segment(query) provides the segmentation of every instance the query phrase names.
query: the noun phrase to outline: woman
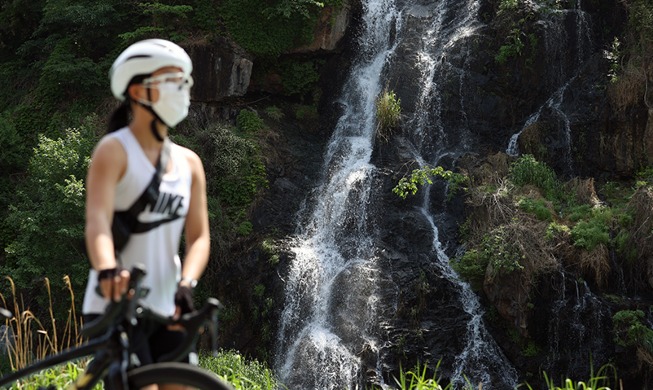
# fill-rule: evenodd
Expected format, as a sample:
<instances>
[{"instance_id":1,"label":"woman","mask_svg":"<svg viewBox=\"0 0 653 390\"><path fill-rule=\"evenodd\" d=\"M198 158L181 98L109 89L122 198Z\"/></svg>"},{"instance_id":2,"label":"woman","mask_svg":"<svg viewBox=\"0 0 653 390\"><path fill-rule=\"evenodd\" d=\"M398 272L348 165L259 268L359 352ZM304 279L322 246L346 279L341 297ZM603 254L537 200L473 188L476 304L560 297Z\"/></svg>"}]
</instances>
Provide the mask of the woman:
<instances>
[{"instance_id":1,"label":"woman","mask_svg":"<svg viewBox=\"0 0 653 390\"><path fill-rule=\"evenodd\" d=\"M193 309L191 292L207 265L210 246L205 174L201 160L195 153L168 140L168 131L186 117L190 103L190 95L192 63L186 52L174 43L158 39L139 41L127 48L114 62L110 72L112 94L122 103L110 120L109 133L102 138L94 150L87 176L86 219L85 235L88 254L92 265L83 304L83 312L88 320L103 313L109 300L119 301L127 288L130 267L138 263L144 264L146 269L143 285L149 292L144 301L152 309L165 316L177 316ZM141 364L149 364L176 346L181 334L170 329L149 329L145 331L147 341L137 346L135 352ZM133 222L124 247L117 246L116 226L122 224L124 215ZM160 158L167 161L159 184L154 179ZM186 249L183 264L178 254L181 236L184 231ZM154 197L142 198L154 181ZM146 199L141 210L132 206L141 198Z\"/></svg>"}]
</instances>

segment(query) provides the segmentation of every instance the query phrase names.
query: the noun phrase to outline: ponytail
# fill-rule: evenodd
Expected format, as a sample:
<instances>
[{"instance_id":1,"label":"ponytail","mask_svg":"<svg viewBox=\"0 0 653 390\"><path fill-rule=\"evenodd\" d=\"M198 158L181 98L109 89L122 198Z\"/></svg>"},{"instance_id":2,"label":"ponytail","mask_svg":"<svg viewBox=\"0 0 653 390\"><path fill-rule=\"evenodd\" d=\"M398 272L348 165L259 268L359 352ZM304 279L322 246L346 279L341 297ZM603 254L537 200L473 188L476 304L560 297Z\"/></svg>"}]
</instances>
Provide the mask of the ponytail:
<instances>
[{"instance_id":1,"label":"ponytail","mask_svg":"<svg viewBox=\"0 0 653 390\"><path fill-rule=\"evenodd\" d=\"M107 133L110 133L120 129L128 125L129 123L129 118L131 111L131 107L130 100L126 99L113 113L109 119L107 129Z\"/></svg>"}]
</instances>

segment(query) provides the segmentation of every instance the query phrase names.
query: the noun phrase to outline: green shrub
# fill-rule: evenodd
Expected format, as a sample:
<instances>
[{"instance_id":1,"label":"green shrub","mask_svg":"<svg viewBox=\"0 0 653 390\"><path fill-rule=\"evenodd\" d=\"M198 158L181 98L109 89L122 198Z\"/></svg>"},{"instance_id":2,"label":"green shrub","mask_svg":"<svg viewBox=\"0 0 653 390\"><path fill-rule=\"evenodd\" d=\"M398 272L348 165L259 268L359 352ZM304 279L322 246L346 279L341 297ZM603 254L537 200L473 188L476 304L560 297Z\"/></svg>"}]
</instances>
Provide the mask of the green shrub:
<instances>
[{"instance_id":1,"label":"green shrub","mask_svg":"<svg viewBox=\"0 0 653 390\"><path fill-rule=\"evenodd\" d=\"M482 252L476 249L469 249L461 256L451 261L451 266L461 277L463 279L469 282L472 288L477 291L481 290L489 260Z\"/></svg>"},{"instance_id":2,"label":"green shrub","mask_svg":"<svg viewBox=\"0 0 653 390\"><path fill-rule=\"evenodd\" d=\"M488 263L492 266L495 273L509 273L514 271L523 269L521 262L524 256L519 247L516 246L513 238L509 235L504 226L500 226L485 235L482 241L482 255L488 259Z\"/></svg>"},{"instance_id":3,"label":"green shrub","mask_svg":"<svg viewBox=\"0 0 653 390\"><path fill-rule=\"evenodd\" d=\"M301 62L297 60L293 60L291 61L284 61L279 65L284 94L288 96L303 96L309 93L315 88L320 75L318 70L322 63L321 61L309 61Z\"/></svg>"},{"instance_id":4,"label":"green shrub","mask_svg":"<svg viewBox=\"0 0 653 390\"><path fill-rule=\"evenodd\" d=\"M548 226L546 230L545 236L547 240L553 240L560 236L560 235L569 234L571 230L567 225L560 224L555 222L551 222Z\"/></svg>"},{"instance_id":5,"label":"green shrub","mask_svg":"<svg viewBox=\"0 0 653 390\"><path fill-rule=\"evenodd\" d=\"M447 170L440 166L432 167L426 166L421 168L413 170L410 176L401 178L396 186L392 190L392 192L404 199L409 195L415 195L418 190L418 186L421 186L433 184L432 177L440 177L448 181L450 185L449 190L449 194L454 194L460 189L465 187L469 181L468 176Z\"/></svg>"},{"instance_id":6,"label":"green shrub","mask_svg":"<svg viewBox=\"0 0 653 390\"><path fill-rule=\"evenodd\" d=\"M561 200L563 196L562 187L554 171L544 163L538 161L531 155L527 155L522 156L511 165L509 177L514 184L518 186L531 185L535 186L541 189L545 197L550 200Z\"/></svg>"},{"instance_id":7,"label":"green shrub","mask_svg":"<svg viewBox=\"0 0 653 390\"><path fill-rule=\"evenodd\" d=\"M219 247L238 236L248 235L252 230L252 225L248 218L248 211L261 190L267 187L266 173L261 150L256 141L258 134L265 124L254 111L242 109L237 118L237 128L222 124L216 124L206 127L198 127L187 130L176 138L178 142L194 147L204 162L207 179L207 190L210 218L212 222L212 236L216 237Z\"/></svg>"},{"instance_id":8,"label":"green shrub","mask_svg":"<svg viewBox=\"0 0 653 390\"><path fill-rule=\"evenodd\" d=\"M642 310L623 310L613 314L613 331L615 335L615 343L624 347L642 347L650 353L653 353L653 330L644 323L645 315Z\"/></svg>"},{"instance_id":9,"label":"green shrub","mask_svg":"<svg viewBox=\"0 0 653 390\"><path fill-rule=\"evenodd\" d=\"M571 237L575 246L589 251L602 244L608 247L611 241L610 234L610 229L612 225L613 214L611 210L607 208L593 209L587 218L579 221L571 228Z\"/></svg>"},{"instance_id":10,"label":"green shrub","mask_svg":"<svg viewBox=\"0 0 653 390\"><path fill-rule=\"evenodd\" d=\"M236 120L236 127L240 130L242 134L255 134L259 131L263 129L265 125L263 121L255 111L246 109L242 109L239 113Z\"/></svg>"},{"instance_id":11,"label":"green shrub","mask_svg":"<svg viewBox=\"0 0 653 390\"><path fill-rule=\"evenodd\" d=\"M505 64L511 59L517 58L521 56L524 49L525 45L522 40L522 36L523 34L520 28L512 28L506 38L506 43L499 47L499 53L495 56L495 60L500 64Z\"/></svg>"},{"instance_id":12,"label":"green shrub","mask_svg":"<svg viewBox=\"0 0 653 390\"><path fill-rule=\"evenodd\" d=\"M528 213L534 214L536 218L542 221L550 221L553 219L553 215L545 200L541 199L535 199L524 197L517 202L517 206L524 211Z\"/></svg>"},{"instance_id":13,"label":"green shrub","mask_svg":"<svg viewBox=\"0 0 653 390\"><path fill-rule=\"evenodd\" d=\"M266 107L264 111L267 116L271 119L278 121L282 120L284 118L284 114L282 110L279 107L275 106L268 106L270 107Z\"/></svg>"},{"instance_id":14,"label":"green shrub","mask_svg":"<svg viewBox=\"0 0 653 390\"><path fill-rule=\"evenodd\" d=\"M387 142L390 136L399 123L401 118L401 100L396 97L394 91L386 89L376 98L376 107L377 129L376 127L377 134L383 141Z\"/></svg>"},{"instance_id":15,"label":"green shrub","mask_svg":"<svg viewBox=\"0 0 653 390\"><path fill-rule=\"evenodd\" d=\"M321 9L318 2L310 0L284 0L268 3L257 0L225 0L220 6L220 13L229 34L239 45L257 56L276 58L285 51L293 47L310 42L312 38L314 24Z\"/></svg>"},{"instance_id":16,"label":"green shrub","mask_svg":"<svg viewBox=\"0 0 653 390\"><path fill-rule=\"evenodd\" d=\"M82 127L78 129L68 129L64 138L52 139L41 135L39 144L29 161L28 176L16 189L16 200L10 207L6 225L13 227L13 235L4 249L6 254L5 272L12 275L18 286L30 288L35 280L40 282L43 276L50 276L55 291L64 286L61 279L64 271L71 276L74 291L82 291L88 271L88 262L84 249L84 212L85 194L84 181L91 151L96 141L94 128ZM65 309L60 306L55 293L54 309L56 313L64 315ZM34 288L35 296L42 290L39 286ZM60 271L60 275L52 274ZM69 302L62 302L67 306Z\"/></svg>"}]
</instances>

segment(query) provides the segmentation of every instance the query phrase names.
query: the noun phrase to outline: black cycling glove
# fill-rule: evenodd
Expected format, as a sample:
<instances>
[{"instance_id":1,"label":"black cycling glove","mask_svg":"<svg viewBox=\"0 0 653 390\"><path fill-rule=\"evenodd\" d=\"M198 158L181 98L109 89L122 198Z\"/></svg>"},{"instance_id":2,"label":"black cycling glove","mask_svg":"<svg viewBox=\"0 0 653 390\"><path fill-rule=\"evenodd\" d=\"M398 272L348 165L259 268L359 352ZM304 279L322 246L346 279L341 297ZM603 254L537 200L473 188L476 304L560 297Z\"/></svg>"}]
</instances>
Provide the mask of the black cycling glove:
<instances>
[{"instance_id":1,"label":"black cycling glove","mask_svg":"<svg viewBox=\"0 0 653 390\"><path fill-rule=\"evenodd\" d=\"M98 272L97 277L98 282L100 282L105 279L113 279L120 271L116 266L115 268L105 269L101 270Z\"/></svg>"},{"instance_id":2,"label":"black cycling glove","mask_svg":"<svg viewBox=\"0 0 653 390\"><path fill-rule=\"evenodd\" d=\"M182 315L188 313L195 311L193 300L193 296L192 289L187 286L178 286L177 292L175 294L174 301L176 306L180 307Z\"/></svg>"}]
</instances>

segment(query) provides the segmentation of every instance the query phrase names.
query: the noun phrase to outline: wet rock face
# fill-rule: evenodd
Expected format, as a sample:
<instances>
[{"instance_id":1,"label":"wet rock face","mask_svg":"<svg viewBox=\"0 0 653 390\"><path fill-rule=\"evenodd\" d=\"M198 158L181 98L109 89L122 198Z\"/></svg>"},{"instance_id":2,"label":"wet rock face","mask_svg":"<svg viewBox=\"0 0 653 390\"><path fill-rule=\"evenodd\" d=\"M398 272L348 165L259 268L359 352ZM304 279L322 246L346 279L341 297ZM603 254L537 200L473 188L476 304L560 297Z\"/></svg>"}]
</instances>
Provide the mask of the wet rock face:
<instances>
[{"instance_id":1,"label":"wet rock face","mask_svg":"<svg viewBox=\"0 0 653 390\"><path fill-rule=\"evenodd\" d=\"M219 37L212 42L190 47L189 53L194 63L193 76L197 81L192 89L192 99L204 103L219 102L226 98L243 96L247 93L253 66L253 60L249 54L232 42L225 38Z\"/></svg>"},{"instance_id":2,"label":"wet rock face","mask_svg":"<svg viewBox=\"0 0 653 390\"><path fill-rule=\"evenodd\" d=\"M474 150L466 158L505 151L510 136L520 130L529 117L542 106L541 115L522 135L519 146L522 153L529 153L563 173L594 174L601 171L627 176L652 157L653 122L645 107L636 107L619 115L613 113L604 93L606 64L601 55L588 57L582 68L577 68L576 57L566 56L568 52L585 50L578 42L577 16L567 11L555 24L552 18L533 23L528 29L540 43L513 63L499 65L494 57L505 39L506 21L497 17L496 8L499 1L482 1L479 18L486 23L440 59L443 71L434 80L444 97L439 108L428 108L432 126L439 119L443 135L431 128L426 141L434 144L443 140L453 145L465 142L457 130L464 127L474 136ZM403 174L413 167L408 151L412 146L401 132L388 143L375 146L372 163L387 174L373 196L382 212L372 225L378 230L379 255L384 265L379 284L387 304L382 309L380 332L390 347L385 352L384 365L388 372L397 371L400 363L442 359L445 377L462 346L468 314L460 309L456 287L434 268L430 257L433 232L423 215L415 209L420 205L414 197L403 201L390 191ZM609 314L587 287L567 275L552 274L535 290L523 288L518 279L495 280L485 286L486 299L524 335L532 336L539 346L550 347L550 360L539 364L556 372L564 372L573 352L585 354L587 350L610 342ZM277 149L284 157L267 166L271 186L252 212L255 230L262 235L272 231L281 236L293 234L297 211L318 180L324 146L340 110L336 102L356 49L346 48L328 58L321 82L323 94L320 106L323 122L315 134L300 124L282 125ZM207 80L193 89L193 99L210 103L246 93L253 60L239 49L225 41L190 49L199 79ZM391 64L390 85L400 99L408 117L416 111L418 80L413 53L418 50L422 38L415 24L432 16L429 11L436 2L423 1L407 14L402 46ZM263 259L255 256L243 260L230 276L266 285L278 304L283 301L283 271L265 266L266 276L257 266ZM464 215L434 191L431 208L447 207L449 211L439 223L441 240L452 257L457 247L457 221L451 217ZM617 2L584 0L583 4L595 24L611 31L615 29ZM310 52L330 50L338 47L343 26L337 23L316 36L314 43L300 50ZM586 336L581 337L568 318L592 318L600 327L584 329ZM255 353L253 345L261 344L252 325L243 322L252 342L234 346ZM576 71L577 76L561 94L559 105L546 105L549 99ZM603 38L592 34L593 46L604 46ZM329 15L338 21L347 19L345 13ZM498 164L488 168L487 175L497 174ZM248 288L242 288L239 299L247 300ZM288 261L288 250L280 256L282 265ZM363 358L372 368L376 357ZM536 60L527 68L524 63L529 57ZM529 302L535 302L535 310L529 311ZM460 163L453 158L448 168ZM512 354L519 361L521 350ZM575 347L570 352L563 349L570 345Z\"/></svg>"}]
</instances>

